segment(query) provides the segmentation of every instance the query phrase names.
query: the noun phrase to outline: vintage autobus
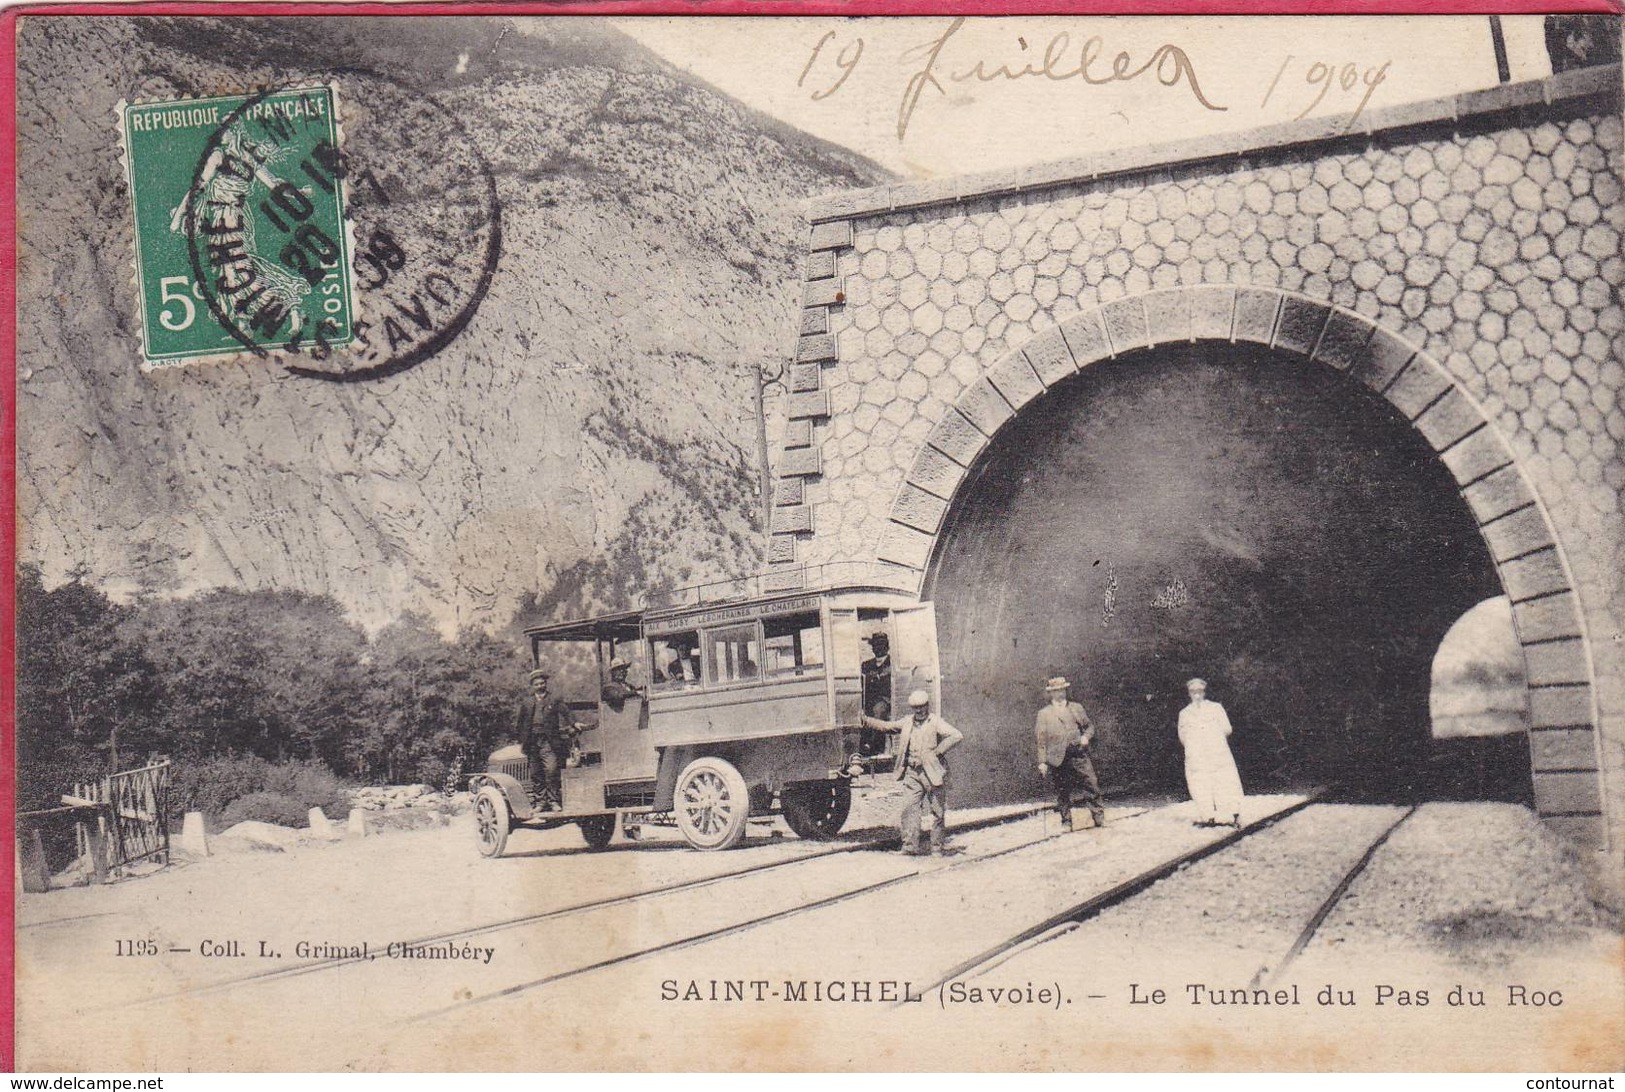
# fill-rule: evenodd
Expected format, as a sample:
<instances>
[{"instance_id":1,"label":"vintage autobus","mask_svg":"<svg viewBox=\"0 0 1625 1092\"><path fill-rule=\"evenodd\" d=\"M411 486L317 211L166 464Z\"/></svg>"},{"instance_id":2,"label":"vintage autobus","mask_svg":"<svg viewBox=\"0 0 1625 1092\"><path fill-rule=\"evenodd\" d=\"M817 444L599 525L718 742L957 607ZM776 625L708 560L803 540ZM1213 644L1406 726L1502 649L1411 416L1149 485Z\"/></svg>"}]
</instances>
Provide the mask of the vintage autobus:
<instances>
[{"instance_id":1,"label":"vintage autobus","mask_svg":"<svg viewBox=\"0 0 1625 1092\"><path fill-rule=\"evenodd\" d=\"M672 821L693 847L712 851L738 845L751 817L780 813L801 838L828 839L840 832L850 809L852 776L890 762L886 735L862 730L860 712L887 718L914 688L938 694L935 624L930 604L879 586L847 585L750 595L718 601L697 594L681 605L627 612L527 629L534 663L547 665L563 644L583 650L596 672L596 693L563 695L580 714L581 734L562 776L562 811L538 811L531 794L540 773L515 743L493 753L487 771L471 777L480 853L499 856L514 825L540 829L574 823L595 849L608 845L619 822ZM643 695L612 704L601 691L616 657L632 662L629 680Z\"/></svg>"}]
</instances>

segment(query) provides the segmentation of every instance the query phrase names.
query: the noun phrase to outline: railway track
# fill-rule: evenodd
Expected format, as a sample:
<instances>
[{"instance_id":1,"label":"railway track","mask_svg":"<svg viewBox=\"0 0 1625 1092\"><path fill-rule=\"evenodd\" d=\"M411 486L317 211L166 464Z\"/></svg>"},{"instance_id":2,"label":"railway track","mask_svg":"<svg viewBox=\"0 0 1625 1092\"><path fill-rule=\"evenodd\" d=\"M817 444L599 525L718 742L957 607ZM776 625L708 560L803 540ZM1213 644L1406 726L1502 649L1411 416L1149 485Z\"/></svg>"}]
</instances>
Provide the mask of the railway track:
<instances>
[{"instance_id":1,"label":"railway track","mask_svg":"<svg viewBox=\"0 0 1625 1092\"><path fill-rule=\"evenodd\" d=\"M854 853L899 849L901 836L894 832L871 837L831 843L818 849L786 859L751 864L731 870L536 912L406 939L394 938L393 942L414 947L463 943L485 936L599 912L795 868L815 862ZM137 1004L153 1004L183 998L197 998L251 986L333 971L363 963L363 958L346 956L319 959L223 979L145 998ZM735 926L716 930L701 938L653 946L621 958L555 975L532 985L553 981L736 932L756 924L842 901L921 874L916 868L903 875ZM950 828L954 836L1013 824L1048 810L1052 805L1035 804L1017 811L968 821ZM383 949L386 941L369 942L369 949Z\"/></svg>"},{"instance_id":2,"label":"railway track","mask_svg":"<svg viewBox=\"0 0 1625 1092\"><path fill-rule=\"evenodd\" d=\"M768 929L856 900L892 893L901 898L917 880L950 886L962 877L986 875L973 870L984 870L1004 859L1034 856L1029 852L1064 837L1076 840L1066 844L1082 848L1094 844L1088 832L1068 836L1057 834L1021 838L997 847L981 847L964 858L906 868L870 882L854 881L815 898L807 898L728 921L711 929L697 929L608 954L598 960L583 960L569 966L414 1015L407 1021L413 1024L451 1017L494 1002L513 999L569 980L610 972L659 956L671 956L730 938ZM1237 831L1200 844L1161 862L1157 867L1107 894L1119 899L1186 865L1218 851L1244 837L1310 805L1316 797L1293 802ZM1024 930L1014 941L1019 942L1038 930ZM865 912L886 916L866 902ZM928 895L916 891L908 897L923 899Z\"/></svg>"},{"instance_id":3,"label":"railway track","mask_svg":"<svg viewBox=\"0 0 1625 1092\"><path fill-rule=\"evenodd\" d=\"M897 845L891 834L806 849L800 857L753 862L694 879L629 874L616 880L643 886L541 911L436 932L414 944L494 938L496 958L480 961L326 960L177 989L115 1007L168 1002L173 1021L198 1039L226 1035L266 1010L289 1014L286 1033L308 1040L314 1053L333 1065L362 1064L361 1050L407 1058L423 1042L573 1013L584 997L613 999L613 1012L676 1000L677 991L709 986L712 996L680 999L719 1002L718 981L764 980L756 1002L818 1001L816 981L903 987L873 999L876 1012L905 997L932 999L949 985L1065 982L1066 1004L1106 1001L1152 968L1217 993L1284 989L1286 975L1316 964L1343 930L1345 899L1362 897L1361 875L1384 870L1384 849L1418 809L1388 804L1352 804L1319 791L1307 796L1251 797L1242 830L1198 830L1187 807L1154 808L1099 833L1049 834L1034 817L1042 805L956 827L961 856L917 861L870 851ZM675 1025L747 1010L685 1005L669 1009Z\"/></svg>"},{"instance_id":4,"label":"railway track","mask_svg":"<svg viewBox=\"0 0 1625 1092\"><path fill-rule=\"evenodd\" d=\"M1272 815L1199 850L1169 859L1124 883L1083 900L963 962L941 975L925 991L928 995L948 983L981 977L1039 948L1061 940L1109 910L1120 907L1132 909L1136 899L1158 883L1167 880L1204 859L1216 857L1312 808L1325 806L1330 792L1319 792L1295 806ZM1332 884L1305 919L1293 940L1276 958L1266 960L1251 977L1247 989L1272 989L1284 981L1286 972L1307 947L1382 846L1419 808L1411 804L1373 836L1365 835L1356 845L1359 854Z\"/></svg>"},{"instance_id":5,"label":"railway track","mask_svg":"<svg viewBox=\"0 0 1625 1092\"><path fill-rule=\"evenodd\" d=\"M485 993L412 1017L411 1022L426 1021L494 1001L509 998L564 981L699 946L896 887L926 875L941 876L985 864L1062 836L1046 833L962 858L921 858L933 863L916 865L873 882L843 888L829 894L709 929L643 946L576 967L572 967ZM1020 815L962 825L953 829L954 836L1004 825L1050 810L1052 805L1038 805ZM893 836L873 842L869 848L898 848L900 839Z\"/></svg>"},{"instance_id":6,"label":"railway track","mask_svg":"<svg viewBox=\"0 0 1625 1092\"><path fill-rule=\"evenodd\" d=\"M1250 988L1273 985L1281 980L1287 967L1301 954L1358 877L1367 867L1375 855L1397 830L1416 813L1419 805L1411 805L1369 845L1357 861L1343 876L1310 918L1280 962L1273 967L1261 967L1250 982Z\"/></svg>"},{"instance_id":7,"label":"railway track","mask_svg":"<svg viewBox=\"0 0 1625 1092\"><path fill-rule=\"evenodd\" d=\"M1309 807L1326 795L1326 790L1317 790L1295 805L1246 825L1221 839L1167 859L1128 880L1087 898L1024 929L999 944L964 961L942 974L927 987L926 992L935 991L947 982L971 977L997 967L1016 954L1063 935L1107 909L1128 901L1156 883L1201 860L1221 852L1250 836L1275 825L1284 819Z\"/></svg>"},{"instance_id":8,"label":"railway track","mask_svg":"<svg viewBox=\"0 0 1625 1092\"><path fill-rule=\"evenodd\" d=\"M818 975L863 976L868 947L847 940L859 923L899 921L927 906L953 906L960 918L952 932L934 936L922 931L916 946L889 944L884 975L910 979L918 996L927 981L980 974L1012 955L1049 940L1059 926L1131 899L1164 879L1313 807L1317 796L1258 798L1251 823L1236 832L1197 831L1181 807L1119 813L1104 833L1052 834L1032 817L1050 808L1038 805L961 825L952 830L961 856L912 860L873 851L897 846L894 833L824 846L810 852L525 914L434 932L408 944L489 944L495 958L474 961L347 957L316 960L153 994L112 1007L167 1008L186 1017L197 1034L222 1033L256 1011L302 1012L304 1033L339 1060L350 1056L345 1041L331 1036L333 1006L362 1004L380 1040L403 1050L425 1034L449 1034L559 1003L581 986L608 996L643 996L668 978L723 975L742 969L786 980ZM1068 891L1110 889L1065 906ZM508 1003L521 1007L505 1014L490 1011Z\"/></svg>"},{"instance_id":9,"label":"railway track","mask_svg":"<svg viewBox=\"0 0 1625 1092\"><path fill-rule=\"evenodd\" d=\"M410 1037L412 1028L470 1026L494 1017L478 1014L502 1001L534 1006L550 987L588 979L612 996L648 989L651 973L634 965L659 959L657 979L739 964L791 978L835 952L833 974L862 973L844 966L852 952L827 948L824 937L839 944L842 922L899 920L898 915L964 891L976 905L961 907L979 929L955 932L949 945L892 952L887 962L927 997L948 981L974 978L1070 933L1112 907L1130 905L1160 882L1317 808L1327 793L1260 803L1258 817L1235 832L1195 832L1183 812L1151 810L1144 826L1117 822L1101 840L1088 832L1051 835L1031 821L1041 805L955 827L963 856L915 861L869 851L897 846L895 834L830 845L807 854L427 935L410 944L465 943L495 936L502 957L485 964L413 962L409 990L397 990L393 959L365 967L361 958L333 958L221 980L142 999L136 1005L205 1001L224 1022L239 1008L294 1007L314 989L335 996L368 996L374 1025ZM1384 826L1322 901L1283 959L1254 977L1258 983L1280 973L1305 945L1406 814ZM1037 885L1002 903L989 900L1021 878ZM1178 845L1147 868L1148 849L1174 844ZM1064 894L1088 884L1093 892L1069 903ZM1058 862L1073 870L1059 877L1045 871ZM1042 919L1021 924L1029 913L1042 913Z\"/></svg>"}]
</instances>

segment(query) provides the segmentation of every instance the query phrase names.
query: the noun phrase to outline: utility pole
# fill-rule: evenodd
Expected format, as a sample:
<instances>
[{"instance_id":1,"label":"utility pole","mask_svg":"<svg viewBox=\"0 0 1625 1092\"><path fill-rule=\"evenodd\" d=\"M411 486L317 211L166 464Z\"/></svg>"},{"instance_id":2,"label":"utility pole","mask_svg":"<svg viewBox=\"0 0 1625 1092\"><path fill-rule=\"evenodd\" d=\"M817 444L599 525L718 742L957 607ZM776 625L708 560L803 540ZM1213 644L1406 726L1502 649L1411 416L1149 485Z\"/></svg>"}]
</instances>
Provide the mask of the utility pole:
<instances>
[{"instance_id":1,"label":"utility pole","mask_svg":"<svg viewBox=\"0 0 1625 1092\"><path fill-rule=\"evenodd\" d=\"M1490 14L1489 19L1492 42L1495 56L1499 83L1510 83L1510 69L1505 38L1500 16Z\"/></svg>"},{"instance_id":2,"label":"utility pole","mask_svg":"<svg viewBox=\"0 0 1625 1092\"><path fill-rule=\"evenodd\" d=\"M765 411L765 389L767 382L763 367L756 367L752 369L754 377L754 391L753 406L756 418L756 434L758 461L759 489L765 558L771 545L772 486Z\"/></svg>"}]
</instances>

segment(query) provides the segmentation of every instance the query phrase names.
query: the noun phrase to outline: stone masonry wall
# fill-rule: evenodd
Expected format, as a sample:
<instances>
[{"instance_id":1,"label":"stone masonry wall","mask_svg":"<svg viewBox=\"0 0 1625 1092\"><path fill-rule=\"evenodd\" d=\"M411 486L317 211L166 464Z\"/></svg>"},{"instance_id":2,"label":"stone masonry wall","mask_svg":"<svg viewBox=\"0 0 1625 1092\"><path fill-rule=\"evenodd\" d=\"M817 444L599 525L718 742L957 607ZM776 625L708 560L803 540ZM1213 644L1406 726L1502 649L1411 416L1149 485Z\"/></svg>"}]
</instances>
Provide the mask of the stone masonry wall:
<instances>
[{"instance_id":1,"label":"stone masonry wall","mask_svg":"<svg viewBox=\"0 0 1625 1092\"><path fill-rule=\"evenodd\" d=\"M1625 522L1620 499L1625 480L1625 315L1619 294L1625 278L1619 69L1610 67L1397 109L1371 119L1372 132L1350 137L1319 121L1195 147L1142 150L1140 168L1118 156L1005 175L979 186L958 180L838 196L814 207L806 311L788 405L792 445L780 456L770 575L807 564L862 561L894 570L896 582L917 588L926 563L884 548L905 480L944 416L1005 355L1088 309L1152 290L1205 285L1268 286L1346 308L1433 357L1499 432L1548 513L1570 569L1589 638L1609 817L1617 836L1625 825Z\"/></svg>"}]
</instances>

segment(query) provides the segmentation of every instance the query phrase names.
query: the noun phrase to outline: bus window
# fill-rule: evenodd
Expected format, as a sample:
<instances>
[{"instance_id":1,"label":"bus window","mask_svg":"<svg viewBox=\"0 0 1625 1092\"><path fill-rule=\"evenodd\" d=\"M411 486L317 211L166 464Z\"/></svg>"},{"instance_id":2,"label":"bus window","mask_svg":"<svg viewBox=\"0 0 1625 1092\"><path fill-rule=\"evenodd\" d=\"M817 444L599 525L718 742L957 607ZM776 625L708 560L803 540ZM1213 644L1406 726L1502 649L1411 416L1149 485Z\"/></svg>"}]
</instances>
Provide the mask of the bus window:
<instances>
[{"instance_id":1,"label":"bus window","mask_svg":"<svg viewBox=\"0 0 1625 1092\"><path fill-rule=\"evenodd\" d=\"M691 631L655 638L650 641L653 670L653 685L657 691L673 691L697 686L700 680L699 643L698 632Z\"/></svg>"},{"instance_id":2,"label":"bus window","mask_svg":"<svg viewBox=\"0 0 1625 1092\"><path fill-rule=\"evenodd\" d=\"M823 636L818 614L814 611L764 619L764 671L768 677L801 676L820 676L824 673Z\"/></svg>"},{"instance_id":3,"label":"bus window","mask_svg":"<svg viewBox=\"0 0 1625 1092\"><path fill-rule=\"evenodd\" d=\"M710 680L717 683L727 683L758 678L760 671L760 655L756 625L752 623L709 631L707 635L708 669Z\"/></svg>"}]
</instances>

